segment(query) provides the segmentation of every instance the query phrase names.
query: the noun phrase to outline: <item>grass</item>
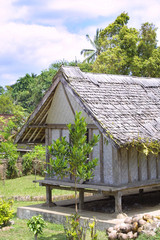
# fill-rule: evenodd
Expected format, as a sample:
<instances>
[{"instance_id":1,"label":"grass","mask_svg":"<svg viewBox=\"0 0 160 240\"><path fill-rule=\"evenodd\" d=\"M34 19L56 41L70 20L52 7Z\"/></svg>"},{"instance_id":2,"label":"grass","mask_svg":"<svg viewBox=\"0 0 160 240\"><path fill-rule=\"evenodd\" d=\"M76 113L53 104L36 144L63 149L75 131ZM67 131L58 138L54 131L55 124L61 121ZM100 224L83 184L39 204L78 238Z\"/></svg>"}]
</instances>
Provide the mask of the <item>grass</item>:
<instances>
[{"instance_id":1,"label":"grass","mask_svg":"<svg viewBox=\"0 0 160 240\"><path fill-rule=\"evenodd\" d=\"M29 220L23 219L18 219L16 215L17 209L17 208L21 206L25 206L35 204L35 202L14 202L12 209L14 210L14 216L12 220L14 221L13 229L11 229L4 231L0 231L0 240L16 240L14 239L21 240L30 240L34 239L33 233L30 232L27 226L27 221ZM63 225L46 222L46 226L42 235L39 235L38 240L64 240L65 238L64 232ZM38 204L43 202L36 202Z\"/></svg>"},{"instance_id":2,"label":"grass","mask_svg":"<svg viewBox=\"0 0 160 240\"><path fill-rule=\"evenodd\" d=\"M3 181L0 181L0 195L5 197L8 198L15 196L45 196L46 194L46 192L45 187L39 186L39 184L37 183L33 183L33 180L35 180L35 176L33 175L27 175L29 176L24 176L19 178L13 179L9 179L5 180L5 184L4 186ZM59 195L74 194L73 191L69 191L61 190L54 189L53 191L52 189L53 196L55 195ZM36 178L37 180L41 180L45 178L38 176Z\"/></svg>"},{"instance_id":3,"label":"grass","mask_svg":"<svg viewBox=\"0 0 160 240\"><path fill-rule=\"evenodd\" d=\"M13 205L14 214L13 221L15 222L12 229L5 231L0 231L0 240L16 240L14 239L21 240L30 240L34 239L33 233L30 232L27 226L27 221L29 220L23 219L24 220L16 218L17 207L31 205L36 203L34 202L15 202ZM38 236L38 240L63 240L67 239L65 237L63 225L46 222L46 226L44 229L43 234ZM156 240L160 239L160 233L157 233L155 237L148 237L144 235L140 235L137 239L138 240ZM97 231L98 235L98 240L104 239L102 240L107 240L107 236L106 236L105 232ZM88 232L88 234L86 240L91 240L91 239ZM37 204L43 202L36 202Z\"/></svg>"},{"instance_id":4,"label":"grass","mask_svg":"<svg viewBox=\"0 0 160 240\"><path fill-rule=\"evenodd\" d=\"M45 188L33 183L34 177L35 179L34 175L29 175L31 176L27 176L15 179L10 180L6 180L4 186L2 181L0 181L0 195L2 195L8 198L8 197L17 196L45 196ZM0 231L0 240L30 240L34 239L33 233L30 232L27 226L27 222L28 220L23 219L18 219L16 215L17 209L18 207L23 206L34 205L35 201L33 202L19 202L15 201L13 205L14 215L13 219L15 223L13 226L13 228L6 231ZM46 226L43 232L43 234L38 236L38 240L63 240L67 239L65 237L63 225L46 222ZM155 240L160 239L160 232L158 233L157 233L155 237L148 237L144 235L140 235L137 239L138 240ZM56 195L73 194L73 192L71 191L53 190L53 194ZM107 240L107 236L106 236L105 232L97 231L98 235L98 240ZM86 240L90 240L91 239L88 234ZM38 176L37 179L42 179L44 178ZM38 202L36 200L36 205L43 202Z\"/></svg>"},{"instance_id":5,"label":"grass","mask_svg":"<svg viewBox=\"0 0 160 240\"><path fill-rule=\"evenodd\" d=\"M3 240L16 240L14 239L21 240L30 240L34 239L33 233L30 232L27 226L27 221L29 220L24 219L24 220L14 217L13 219L15 223L13 226L13 229L12 229L5 231L0 231L0 239ZM63 227L62 225L59 225L47 222L44 230L42 235L39 235L38 238L40 240L64 240L65 238Z\"/></svg>"},{"instance_id":6,"label":"grass","mask_svg":"<svg viewBox=\"0 0 160 240\"><path fill-rule=\"evenodd\" d=\"M30 232L27 226L27 221L29 220L23 219L24 220L16 218L17 207L31 205L36 203L34 202L15 202L13 205L14 214L13 221L15 222L12 229L5 231L0 231L0 240L16 240L14 239L21 240L30 240L34 239L33 233ZM46 222L46 226L44 229L43 234L38 236L38 240L63 240L67 239L65 237L63 225ZM98 240L105 239L107 240L107 236L106 238L105 232L102 232L98 231ZM86 240L90 240L89 234ZM36 202L37 204L42 202Z\"/></svg>"}]
</instances>

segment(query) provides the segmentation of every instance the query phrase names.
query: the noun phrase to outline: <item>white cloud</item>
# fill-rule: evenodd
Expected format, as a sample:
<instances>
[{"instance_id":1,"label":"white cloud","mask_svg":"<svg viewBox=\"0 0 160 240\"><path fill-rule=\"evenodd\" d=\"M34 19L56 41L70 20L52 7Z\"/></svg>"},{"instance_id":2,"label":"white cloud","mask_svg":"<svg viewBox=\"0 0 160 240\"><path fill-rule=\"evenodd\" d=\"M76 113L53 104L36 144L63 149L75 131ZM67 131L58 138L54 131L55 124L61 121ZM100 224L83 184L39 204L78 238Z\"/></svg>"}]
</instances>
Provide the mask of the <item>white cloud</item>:
<instances>
[{"instance_id":1,"label":"white cloud","mask_svg":"<svg viewBox=\"0 0 160 240\"><path fill-rule=\"evenodd\" d=\"M84 36L69 33L64 29L58 29L54 27L47 27L36 25L29 25L13 23L3 25L0 29L0 36L1 34L0 43L0 55L2 59L6 57L4 56L12 57L13 61L18 62L20 67L26 65L27 67L31 66L37 69L43 69L48 67L53 61L65 59L72 61L76 57L80 58L80 51L88 45L87 41Z\"/></svg>"},{"instance_id":2,"label":"white cloud","mask_svg":"<svg viewBox=\"0 0 160 240\"><path fill-rule=\"evenodd\" d=\"M21 19L25 19L28 18L29 14L29 8L26 6L21 6L21 7L14 5L17 1L18 0L0 0L0 25L1 25L8 22L15 20Z\"/></svg>"},{"instance_id":3,"label":"white cloud","mask_svg":"<svg viewBox=\"0 0 160 240\"><path fill-rule=\"evenodd\" d=\"M0 80L0 85L6 86L7 85L11 85L15 83L15 79L16 80L21 77L19 74L15 74L11 73L12 74L5 73L7 74L3 74L0 76L2 77L0 78L4 80Z\"/></svg>"},{"instance_id":4,"label":"white cloud","mask_svg":"<svg viewBox=\"0 0 160 240\"><path fill-rule=\"evenodd\" d=\"M71 17L70 13L75 14L77 17L96 18L100 16L106 17L110 17L116 14L124 11L127 12L131 12L136 14L137 11L138 15L138 18L144 19L148 18L148 19L157 17L159 16L160 2L159 0L133 0L135 1L127 0L86 0L53 0L47 0L45 6L45 8L54 10L55 11L64 11L70 14L67 16Z\"/></svg>"},{"instance_id":5,"label":"white cloud","mask_svg":"<svg viewBox=\"0 0 160 240\"><path fill-rule=\"evenodd\" d=\"M48 0L46 3L46 7L55 11L61 11L72 12L73 15L74 11L77 15L77 13L81 14L78 16L83 17L95 17L95 18L99 16L110 16L118 10L121 10L126 6L127 0L123 0L119 1L115 0L77 0L79 1L71 0ZM116 9L115 7L116 5Z\"/></svg>"},{"instance_id":6,"label":"white cloud","mask_svg":"<svg viewBox=\"0 0 160 240\"><path fill-rule=\"evenodd\" d=\"M0 0L0 63L2 63L0 69L0 79L13 81L17 76L32 72L36 73L48 67L53 61L65 59L70 61L75 59L75 57L83 59L79 52L84 48L91 47L85 36L88 33L92 38L95 34L97 28L104 28L110 23L114 21L117 16L122 12L128 12L130 17L129 26L140 28L141 24L147 21L154 23L158 28L160 25L160 19L159 14L160 4L160 0L133 0L135 1L127 0L61 0L29 1L17 0ZM68 20L71 23L77 22L79 28L78 33L74 33L74 28L71 34L68 30ZM102 20L96 23L96 20L102 16ZM158 31L158 39L160 39L160 28Z\"/></svg>"}]
</instances>

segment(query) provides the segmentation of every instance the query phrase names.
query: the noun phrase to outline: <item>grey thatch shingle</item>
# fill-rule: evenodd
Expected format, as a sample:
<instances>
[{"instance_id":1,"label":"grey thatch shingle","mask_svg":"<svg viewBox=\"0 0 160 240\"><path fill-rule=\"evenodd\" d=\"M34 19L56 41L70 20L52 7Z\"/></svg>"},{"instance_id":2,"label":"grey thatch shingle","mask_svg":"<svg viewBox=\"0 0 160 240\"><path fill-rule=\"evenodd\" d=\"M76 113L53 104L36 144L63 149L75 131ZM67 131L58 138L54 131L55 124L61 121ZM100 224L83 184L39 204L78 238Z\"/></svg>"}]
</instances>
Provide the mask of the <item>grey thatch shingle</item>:
<instances>
[{"instance_id":1,"label":"grey thatch shingle","mask_svg":"<svg viewBox=\"0 0 160 240\"><path fill-rule=\"evenodd\" d=\"M39 131L34 138L34 142L42 142L45 136L45 131L43 127L45 123L48 111L50 107L57 86L60 80L73 94L76 99L90 116L94 122L104 134L112 136L115 141L121 145L131 142L139 138L156 140L160 141L160 79L115 75L87 73L82 72L78 67L62 67L53 79L53 83L33 113L17 135L15 142L23 142L25 141L30 142L30 136L34 135L34 131ZM38 125L35 130L30 129L30 125Z\"/></svg>"},{"instance_id":2,"label":"grey thatch shingle","mask_svg":"<svg viewBox=\"0 0 160 240\"><path fill-rule=\"evenodd\" d=\"M79 68L75 67L61 67L66 80L70 85L73 90L77 93L82 100L86 108L90 110L90 111L102 128L111 134L118 143L124 144L140 137L143 139L147 139L147 138L160 141L160 79L148 78L144 78L127 76L87 73L81 72Z\"/></svg>"}]
</instances>

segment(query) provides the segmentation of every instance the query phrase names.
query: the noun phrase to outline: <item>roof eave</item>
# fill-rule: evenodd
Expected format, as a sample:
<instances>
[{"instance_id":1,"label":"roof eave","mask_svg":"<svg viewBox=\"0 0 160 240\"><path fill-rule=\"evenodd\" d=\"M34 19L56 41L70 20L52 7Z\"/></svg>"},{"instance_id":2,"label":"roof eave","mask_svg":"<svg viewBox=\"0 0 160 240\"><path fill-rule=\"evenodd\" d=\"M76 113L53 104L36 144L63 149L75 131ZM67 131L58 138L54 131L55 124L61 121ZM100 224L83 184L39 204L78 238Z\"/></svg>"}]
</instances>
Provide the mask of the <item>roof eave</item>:
<instances>
[{"instance_id":1,"label":"roof eave","mask_svg":"<svg viewBox=\"0 0 160 240\"><path fill-rule=\"evenodd\" d=\"M26 129L29 125L30 123L36 115L40 110L41 108L44 104L50 95L54 90L58 84L60 80L60 76L59 76L61 72L60 69L55 76L53 78L52 82L53 82L52 84L48 90L45 94L42 99L33 112L29 117L26 122L22 127L17 134L15 138L15 143L18 143Z\"/></svg>"}]
</instances>

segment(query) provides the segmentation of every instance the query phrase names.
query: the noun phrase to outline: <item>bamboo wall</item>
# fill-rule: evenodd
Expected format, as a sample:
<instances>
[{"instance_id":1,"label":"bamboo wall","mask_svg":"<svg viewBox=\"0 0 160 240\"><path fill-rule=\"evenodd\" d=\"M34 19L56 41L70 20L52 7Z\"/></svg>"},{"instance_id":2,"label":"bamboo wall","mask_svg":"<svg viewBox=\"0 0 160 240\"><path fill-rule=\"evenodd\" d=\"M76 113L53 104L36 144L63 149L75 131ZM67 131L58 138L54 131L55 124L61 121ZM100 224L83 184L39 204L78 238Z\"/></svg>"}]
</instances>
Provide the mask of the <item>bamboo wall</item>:
<instances>
[{"instance_id":1,"label":"bamboo wall","mask_svg":"<svg viewBox=\"0 0 160 240\"><path fill-rule=\"evenodd\" d=\"M160 178L160 155L156 156L152 154L150 154L147 156L142 153L138 152L137 151L134 147L128 149L123 148L119 150L120 173L120 183L123 184L131 183L139 181L144 181L158 179Z\"/></svg>"},{"instance_id":2,"label":"bamboo wall","mask_svg":"<svg viewBox=\"0 0 160 240\"><path fill-rule=\"evenodd\" d=\"M74 118L75 112L82 111L82 116L86 117L86 121L88 125L93 125L94 127L89 129L89 139L91 139L94 134L100 134L101 136L99 143L94 147L93 152L89 157L91 161L91 159L96 157L99 159L98 164L95 169L94 178L90 182L116 186L120 185L139 181L143 181L160 178L160 156L157 157L150 155L147 157L140 153L137 153L136 149L132 148L128 149L123 148L119 149L119 150L111 145L111 143L106 144L106 140L96 128L93 123L91 119L80 106L73 97L68 91L64 89L63 85L59 83L53 98L46 122L48 125L48 129L46 129L46 133L45 137L46 141L46 145L50 145L52 141L62 136L66 136L69 140L69 136L66 124L70 123L74 123ZM49 160L49 156L47 151L46 156L47 161Z\"/></svg>"},{"instance_id":3,"label":"bamboo wall","mask_svg":"<svg viewBox=\"0 0 160 240\"><path fill-rule=\"evenodd\" d=\"M100 134L100 140L97 145L93 148L93 152L90 154L89 158L90 160L96 158L98 158L98 163L95 169L93 179L89 181L95 183L105 183L108 185L112 185L113 183L113 177L114 169L112 165L112 157L113 151L111 143L107 144L105 139L104 138L100 133L98 129L93 128L89 128L88 132L89 136L88 136L91 141L93 134L99 135L97 134ZM69 140L69 133L65 126L61 126L61 129L55 129L53 125L53 127L49 129L46 129L46 145L48 145L52 144L52 141L62 136L66 136L66 139ZM48 152L46 157L49 162L49 155ZM47 179L50 176L46 176ZM52 178L56 180L56 177ZM66 177L65 182L67 179Z\"/></svg>"}]
</instances>

